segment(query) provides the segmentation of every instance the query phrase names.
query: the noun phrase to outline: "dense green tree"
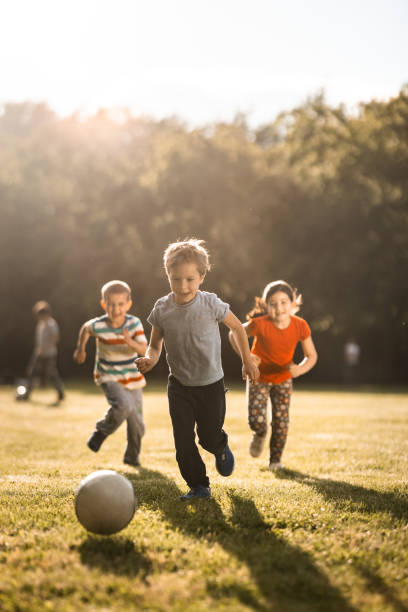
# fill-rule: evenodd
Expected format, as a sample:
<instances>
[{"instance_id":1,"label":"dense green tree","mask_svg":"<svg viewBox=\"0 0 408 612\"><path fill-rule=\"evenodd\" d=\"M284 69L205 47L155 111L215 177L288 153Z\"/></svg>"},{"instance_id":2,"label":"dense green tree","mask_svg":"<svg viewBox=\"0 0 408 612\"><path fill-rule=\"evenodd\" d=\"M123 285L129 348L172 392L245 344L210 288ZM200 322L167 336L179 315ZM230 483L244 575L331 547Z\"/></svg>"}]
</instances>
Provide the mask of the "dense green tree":
<instances>
[{"instance_id":1,"label":"dense green tree","mask_svg":"<svg viewBox=\"0 0 408 612\"><path fill-rule=\"evenodd\" d=\"M406 281L408 269L406 242L408 234L408 91L404 88L395 99L361 105L356 113L328 106L322 93L256 130L249 129L243 116L228 124L216 124L190 131L177 117L161 121L134 117L125 109L119 114L104 110L87 119L76 115L61 119L43 104L6 104L0 117L0 241L1 343L9 349L0 355L0 374L9 368L15 375L23 373L31 348L34 323L30 315L32 304L39 299L49 299L62 328L61 358L64 372L78 374L70 359L79 324L99 311L99 287L110 278L122 278L132 285L136 310L144 321L154 301L169 289L162 268L162 252L169 242L189 235L206 239L214 262L204 288L219 293L242 319L267 282L282 277L298 286L306 298L302 313L312 325L321 358L309 379L338 380L342 344L351 333L363 344L366 380L405 380L408 357ZM226 370L239 373L235 356L226 348Z\"/></svg>"}]
</instances>

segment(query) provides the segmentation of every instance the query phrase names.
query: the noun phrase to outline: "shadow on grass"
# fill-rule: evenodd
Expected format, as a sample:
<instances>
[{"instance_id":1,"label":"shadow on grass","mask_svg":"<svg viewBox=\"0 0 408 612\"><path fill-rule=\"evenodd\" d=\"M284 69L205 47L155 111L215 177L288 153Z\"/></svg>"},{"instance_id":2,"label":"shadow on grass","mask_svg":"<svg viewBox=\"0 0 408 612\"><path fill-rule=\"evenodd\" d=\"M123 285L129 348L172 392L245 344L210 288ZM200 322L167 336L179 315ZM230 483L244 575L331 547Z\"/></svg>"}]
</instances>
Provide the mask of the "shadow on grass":
<instances>
[{"instance_id":1,"label":"shadow on grass","mask_svg":"<svg viewBox=\"0 0 408 612\"><path fill-rule=\"evenodd\" d=\"M108 538L104 537L102 538L91 536L90 535L78 548L82 563L92 567L96 567L105 572L110 572L131 577L137 576L144 581L151 570L151 563L149 559L136 549L132 540L118 536Z\"/></svg>"},{"instance_id":2,"label":"shadow on grass","mask_svg":"<svg viewBox=\"0 0 408 612\"><path fill-rule=\"evenodd\" d=\"M386 512L398 519L408 519L408 499L401 494L390 492L382 492L345 482L328 479L322 479L297 471L285 468L276 472L276 478L294 480L311 487L327 499L336 503L351 502L354 506L356 511L371 514L381 512ZM348 511L351 510L347 505Z\"/></svg>"},{"instance_id":3,"label":"shadow on grass","mask_svg":"<svg viewBox=\"0 0 408 612\"><path fill-rule=\"evenodd\" d=\"M371 514L381 512L386 512L398 519L408 519L408 500L401 495L390 492L383 493L372 489L350 484L346 482L327 479L320 479L297 471L285 469L276 472L277 478L294 480L311 487L331 502L340 503L346 502L348 511L350 511L350 501L355 507L356 511ZM377 574L369 568L356 563L355 568L366 581L369 591L379 593L390 605L397 612L408 612L408 608L398 597L390 586Z\"/></svg>"},{"instance_id":4,"label":"shadow on grass","mask_svg":"<svg viewBox=\"0 0 408 612\"><path fill-rule=\"evenodd\" d=\"M379 575L375 573L369 568L357 565L356 569L366 581L368 587L371 592L379 592L386 601L390 604L395 612L408 612L408 606L403 603L395 594L392 588L388 585L385 582Z\"/></svg>"},{"instance_id":5,"label":"shadow on grass","mask_svg":"<svg viewBox=\"0 0 408 612\"><path fill-rule=\"evenodd\" d=\"M178 498L181 493L176 484L159 472L141 468L138 475L131 473L125 474L134 485L140 505L159 511L171 525L190 537L206 541L210 545L216 543L246 566L251 574L253 586L243 584L242 579L232 580L228 577L223 584L221 572L220 579L207 578L207 590L216 599L222 597L233 597L252 609L261 612L297 610L350 612L354 609L336 588L331 585L327 576L318 569L309 555L300 549L291 545L281 537L275 534L259 513L253 501L234 492L229 493L232 510L231 516L226 517L215 499L197 500L192 505L181 502Z\"/></svg>"}]
</instances>

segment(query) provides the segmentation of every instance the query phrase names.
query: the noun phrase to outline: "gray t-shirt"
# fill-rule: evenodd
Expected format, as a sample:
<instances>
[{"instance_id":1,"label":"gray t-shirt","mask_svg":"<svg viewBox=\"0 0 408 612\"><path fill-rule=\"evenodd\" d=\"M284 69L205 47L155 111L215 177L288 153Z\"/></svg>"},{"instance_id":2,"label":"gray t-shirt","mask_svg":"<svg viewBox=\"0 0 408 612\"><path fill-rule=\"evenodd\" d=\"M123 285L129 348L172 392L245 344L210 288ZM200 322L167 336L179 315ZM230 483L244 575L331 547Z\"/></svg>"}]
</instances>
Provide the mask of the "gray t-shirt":
<instances>
[{"instance_id":1,"label":"gray t-shirt","mask_svg":"<svg viewBox=\"0 0 408 612\"><path fill-rule=\"evenodd\" d=\"M229 311L229 305L223 302L213 293L198 291L194 299L187 304L179 305L175 303L173 292L159 299L156 303L147 320L163 334L166 352L166 356L170 371L181 384L188 386L201 386L211 384L221 379L223 375L221 360L221 342L219 330L219 324L227 315Z\"/></svg>"},{"instance_id":2,"label":"gray t-shirt","mask_svg":"<svg viewBox=\"0 0 408 612\"><path fill-rule=\"evenodd\" d=\"M59 335L59 330L57 322L51 317L38 321L35 331L35 349L42 351L42 357L51 357L57 355L57 346ZM46 349L44 353L44 349Z\"/></svg>"}]
</instances>

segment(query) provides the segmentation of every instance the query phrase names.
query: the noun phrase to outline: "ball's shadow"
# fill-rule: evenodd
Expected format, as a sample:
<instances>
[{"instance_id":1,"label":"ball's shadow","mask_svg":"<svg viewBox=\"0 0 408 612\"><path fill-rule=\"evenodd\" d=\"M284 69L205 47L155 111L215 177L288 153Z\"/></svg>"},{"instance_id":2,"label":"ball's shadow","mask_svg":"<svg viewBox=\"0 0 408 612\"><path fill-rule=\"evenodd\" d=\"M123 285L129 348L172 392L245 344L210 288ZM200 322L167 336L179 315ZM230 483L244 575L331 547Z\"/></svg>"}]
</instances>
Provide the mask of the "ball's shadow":
<instances>
[{"instance_id":1,"label":"ball's shadow","mask_svg":"<svg viewBox=\"0 0 408 612\"><path fill-rule=\"evenodd\" d=\"M131 539L120 536L102 537L89 535L78 547L81 562L91 567L96 567L103 571L132 577L137 576L143 580L147 577L151 570L151 562L141 551L136 548L134 543Z\"/></svg>"}]
</instances>

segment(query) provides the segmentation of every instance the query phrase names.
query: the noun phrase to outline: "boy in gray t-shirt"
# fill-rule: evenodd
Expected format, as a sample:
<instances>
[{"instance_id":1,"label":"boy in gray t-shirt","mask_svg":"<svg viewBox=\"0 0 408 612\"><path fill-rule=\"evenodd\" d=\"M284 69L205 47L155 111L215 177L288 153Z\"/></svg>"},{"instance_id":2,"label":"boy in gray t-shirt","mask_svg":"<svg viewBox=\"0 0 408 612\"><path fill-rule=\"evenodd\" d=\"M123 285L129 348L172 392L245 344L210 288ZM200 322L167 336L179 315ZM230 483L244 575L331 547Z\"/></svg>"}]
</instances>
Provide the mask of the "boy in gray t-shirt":
<instances>
[{"instance_id":1,"label":"boy in gray t-shirt","mask_svg":"<svg viewBox=\"0 0 408 612\"><path fill-rule=\"evenodd\" d=\"M52 316L51 307L46 301L37 301L33 308L33 312L37 319L37 323L35 331L35 336L34 349L27 370L27 386L25 395L20 398L28 400L32 391L34 380L37 376L41 376L45 380L50 379L57 392L57 403L64 399L65 395L63 383L57 368L57 347L59 339L59 328L57 322Z\"/></svg>"},{"instance_id":2,"label":"boy in gray t-shirt","mask_svg":"<svg viewBox=\"0 0 408 612\"><path fill-rule=\"evenodd\" d=\"M172 421L177 461L182 475L190 489L181 499L208 498L211 494L205 466L195 441L195 427L201 447L215 455L217 471L224 476L230 476L234 467L234 457L228 445L228 437L223 428L225 416L225 392L221 359L221 343L218 324L222 322L230 329L239 348L243 363L243 378L249 377L254 382L259 378L259 371L251 356L246 332L239 320L229 309L229 305L223 302L214 294L198 290L210 268L208 252L203 245L203 241L191 239L171 244L164 253L164 263L171 290L170 294L158 300L148 318L152 328L150 343L145 356L137 360L137 367L144 374L154 367L159 359L164 341L170 373L168 387L169 410Z\"/></svg>"}]
</instances>

